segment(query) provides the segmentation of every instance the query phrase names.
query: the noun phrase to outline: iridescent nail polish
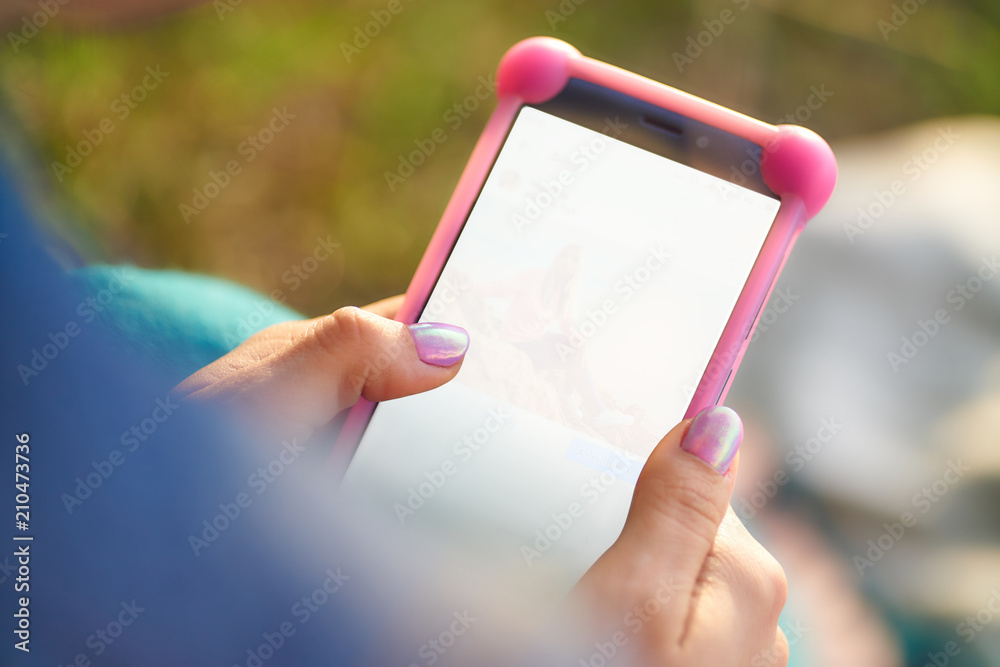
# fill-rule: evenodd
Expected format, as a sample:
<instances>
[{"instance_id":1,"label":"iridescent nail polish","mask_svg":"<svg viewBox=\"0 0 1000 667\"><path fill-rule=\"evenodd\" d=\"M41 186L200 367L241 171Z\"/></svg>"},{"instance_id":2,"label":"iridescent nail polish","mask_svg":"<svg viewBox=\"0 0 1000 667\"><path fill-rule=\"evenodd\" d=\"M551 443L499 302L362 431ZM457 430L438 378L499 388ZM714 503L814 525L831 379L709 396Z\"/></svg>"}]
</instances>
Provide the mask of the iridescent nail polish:
<instances>
[{"instance_id":1,"label":"iridescent nail polish","mask_svg":"<svg viewBox=\"0 0 1000 667\"><path fill-rule=\"evenodd\" d=\"M445 367L453 365L462 359L468 350L470 337L466 330L457 326L441 323L419 323L406 326L413 339L418 357L423 362L431 365Z\"/></svg>"},{"instance_id":2,"label":"iridescent nail polish","mask_svg":"<svg viewBox=\"0 0 1000 667\"><path fill-rule=\"evenodd\" d=\"M681 448L703 460L723 475L728 470L742 442L743 432L742 422L736 412L726 406L713 406L703 410L695 416L681 444Z\"/></svg>"}]
</instances>

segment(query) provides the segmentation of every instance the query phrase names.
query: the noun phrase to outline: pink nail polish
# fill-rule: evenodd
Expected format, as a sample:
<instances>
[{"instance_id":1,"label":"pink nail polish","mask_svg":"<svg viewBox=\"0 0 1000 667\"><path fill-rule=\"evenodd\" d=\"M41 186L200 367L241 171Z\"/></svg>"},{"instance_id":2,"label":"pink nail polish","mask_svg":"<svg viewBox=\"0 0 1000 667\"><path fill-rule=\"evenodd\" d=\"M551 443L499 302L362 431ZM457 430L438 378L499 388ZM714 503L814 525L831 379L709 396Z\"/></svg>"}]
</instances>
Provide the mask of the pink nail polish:
<instances>
[{"instance_id":1,"label":"pink nail polish","mask_svg":"<svg viewBox=\"0 0 1000 667\"><path fill-rule=\"evenodd\" d=\"M698 413L692 422L681 444L681 448L709 464L721 474L726 474L742 442L743 432L742 422L736 412L726 406L712 406Z\"/></svg>"},{"instance_id":2,"label":"pink nail polish","mask_svg":"<svg viewBox=\"0 0 1000 667\"><path fill-rule=\"evenodd\" d=\"M419 323L407 326L414 342L418 358L425 363L436 366L445 367L455 364L465 356L469 346L469 333L464 329L457 326L441 323Z\"/></svg>"}]
</instances>

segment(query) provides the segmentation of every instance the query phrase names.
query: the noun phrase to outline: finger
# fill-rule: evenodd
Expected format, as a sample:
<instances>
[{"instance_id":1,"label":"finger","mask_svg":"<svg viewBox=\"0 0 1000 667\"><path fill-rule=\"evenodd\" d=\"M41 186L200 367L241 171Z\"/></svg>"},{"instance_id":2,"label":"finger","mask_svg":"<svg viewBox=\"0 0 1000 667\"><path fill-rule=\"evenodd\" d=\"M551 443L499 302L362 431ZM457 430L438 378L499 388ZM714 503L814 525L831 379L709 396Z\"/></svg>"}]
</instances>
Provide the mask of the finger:
<instances>
[{"instance_id":1,"label":"finger","mask_svg":"<svg viewBox=\"0 0 1000 667\"><path fill-rule=\"evenodd\" d=\"M726 476L742 439L742 425L734 410L721 406L713 406L701 412L690 423L677 426L656 447L639 476L628 517L619 541L629 547L641 548L656 554L663 568L690 585L697 579L727 510L732 487L732 476Z\"/></svg>"},{"instance_id":2,"label":"finger","mask_svg":"<svg viewBox=\"0 0 1000 667\"><path fill-rule=\"evenodd\" d=\"M404 295L398 295L386 298L367 305L362 307L362 309L388 319L394 319L400 308L404 299Z\"/></svg>"},{"instance_id":3,"label":"finger","mask_svg":"<svg viewBox=\"0 0 1000 667\"><path fill-rule=\"evenodd\" d=\"M381 401L430 390L443 384L456 375L469 345L469 337L464 329L444 324L427 323L407 326L349 306L330 315L302 323L296 335L281 349L192 394L196 398L237 397L241 403L278 416L281 420L315 429L325 425L340 411L354 404L362 396L373 401Z\"/></svg>"},{"instance_id":4,"label":"finger","mask_svg":"<svg viewBox=\"0 0 1000 667\"><path fill-rule=\"evenodd\" d=\"M664 627L671 628L667 641L678 642L689 614L693 592L726 511L733 485L733 474L728 474L742 438L742 426L738 416L729 408L714 406L703 411L689 422L682 422L663 438L649 458L638 479L629 513L620 537L595 567L603 571L597 578L610 576L625 588L641 593L652 579L670 587L670 602L664 610Z\"/></svg>"},{"instance_id":5,"label":"finger","mask_svg":"<svg viewBox=\"0 0 1000 667\"><path fill-rule=\"evenodd\" d=\"M785 667L788 663L790 655L790 647L787 638L782 630L779 626L775 632L771 645L762 651L754 655L749 664L752 667Z\"/></svg>"},{"instance_id":6,"label":"finger","mask_svg":"<svg viewBox=\"0 0 1000 667\"><path fill-rule=\"evenodd\" d=\"M728 617L727 637L733 646L740 647L741 664L772 665L771 658L781 659L781 652L775 653L774 636L787 595L787 583L783 569L770 553L752 536L730 507L719 528L713 548L702 573L697 595L691 614L690 631L682 640L685 645L695 647L712 641L716 635L720 617Z\"/></svg>"}]
</instances>

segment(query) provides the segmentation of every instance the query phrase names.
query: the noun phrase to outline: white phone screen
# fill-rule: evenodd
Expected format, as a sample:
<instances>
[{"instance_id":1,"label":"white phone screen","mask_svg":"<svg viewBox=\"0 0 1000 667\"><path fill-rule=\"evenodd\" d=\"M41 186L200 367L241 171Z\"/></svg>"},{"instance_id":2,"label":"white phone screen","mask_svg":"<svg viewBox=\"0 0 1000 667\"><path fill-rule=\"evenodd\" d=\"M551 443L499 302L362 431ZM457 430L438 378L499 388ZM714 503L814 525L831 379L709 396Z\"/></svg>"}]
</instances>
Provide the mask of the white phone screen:
<instances>
[{"instance_id":1,"label":"white phone screen","mask_svg":"<svg viewBox=\"0 0 1000 667\"><path fill-rule=\"evenodd\" d=\"M610 119L604 134L532 107L523 107L518 116L418 321L459 324L470 332L471 344L458 377L438 390L378 404L346 475L344 490L402 528L461 543L511 567L552 570L562 583L570 586L612 543L621 530L640 468L661 437L682 418L778 211L780 201L614 138L617 122Z\"/></svg>"}]
</instances>

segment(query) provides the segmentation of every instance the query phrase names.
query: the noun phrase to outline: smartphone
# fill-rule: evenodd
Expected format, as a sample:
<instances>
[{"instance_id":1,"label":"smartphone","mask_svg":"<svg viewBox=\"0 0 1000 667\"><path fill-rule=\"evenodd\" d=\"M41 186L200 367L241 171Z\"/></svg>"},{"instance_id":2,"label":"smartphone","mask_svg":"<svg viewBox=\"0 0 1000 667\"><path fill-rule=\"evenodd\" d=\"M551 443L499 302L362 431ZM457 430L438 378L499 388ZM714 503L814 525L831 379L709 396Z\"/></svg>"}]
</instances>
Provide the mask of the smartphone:
<instances>
[{"instance_id":1,"label":"smartphone","mask_svg":"<svg viewBox=\"0 0 1000 667\"><path fill-rule=\"evenodd\" d=\"M820 137L801 127L769 125L582 55L566 43L550 38L531 38L512 47L498 69L498 105L476 147L411 284L398 317L403 322L443 322L467 328L472 343L457 378L437 390L380 404L361 403L352 410L338 446L353 453L342 487L345 494L402 529L460 546L505 567L540 572L558 587L572 585L619 536L641 467L662 436L682 419L723 400L762 307L803 224L828 200L837 174L833 154Z\"/></svg>"}]
</instances>

